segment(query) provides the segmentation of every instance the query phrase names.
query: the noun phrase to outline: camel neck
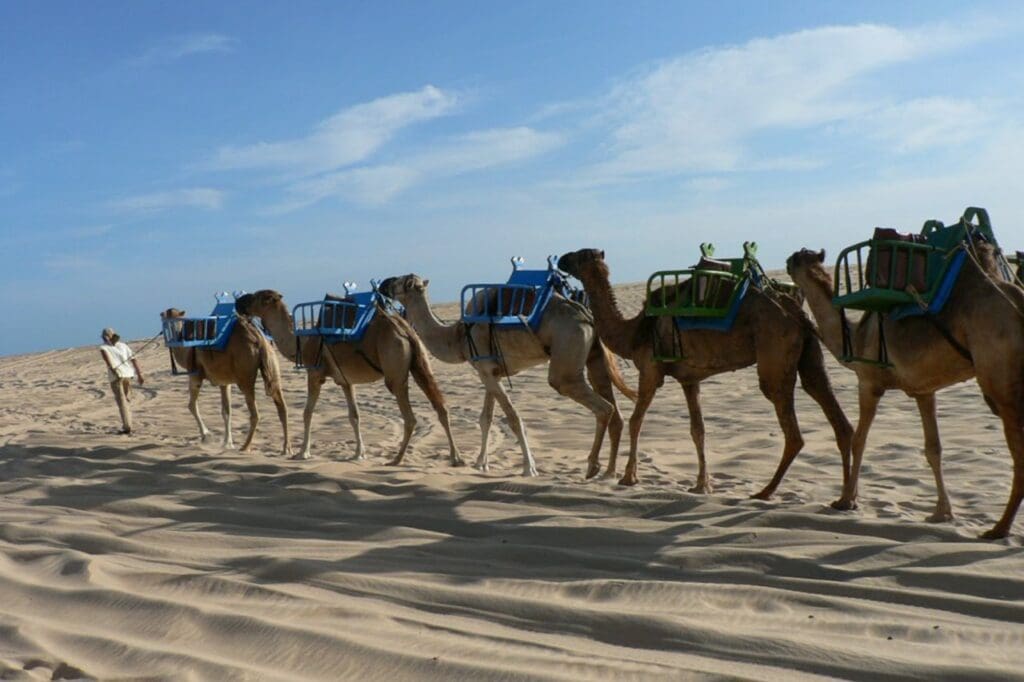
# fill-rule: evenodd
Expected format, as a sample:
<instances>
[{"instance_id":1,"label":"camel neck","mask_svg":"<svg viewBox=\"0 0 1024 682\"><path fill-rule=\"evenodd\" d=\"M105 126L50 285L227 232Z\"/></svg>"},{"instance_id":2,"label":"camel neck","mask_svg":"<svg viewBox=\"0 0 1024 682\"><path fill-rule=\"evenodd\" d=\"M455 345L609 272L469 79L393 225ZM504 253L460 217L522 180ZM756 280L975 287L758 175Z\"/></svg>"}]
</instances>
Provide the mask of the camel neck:
<instances>
[{"instance_id":1,"label":"camel neck","mask_svg":"<svg viewBox=\"0 0 1024 682\"><path fill-rule=\"evenodd\" d=\"M442 362L455 364L466 362L468 358L463 351L463 343L459 328L459 323L448 325L444 324L434 313L425 294L414 293L406 298L405 305L407 318L414 328L429 351Z\"/></svg>"},{"instance_id":2,"label":"camel neck","mask_svg":"<svg viewBox=\"0 0 1024 682\"><path fill-rule=\"evenodd\" d=\"M826 272L822 270L813 273L809 272L800 273L793 279L804 292L808 305L821 333L823 342L836 359L842 362L843 350L841 317L839 311L832 305L833 293L832 284ZM849 321L851 338L857 338L855 333L857 322Z\"/></svg>"},{"instance_id":3,"label":"camel neck","mask_svg":"<svg viewBox=\"0 0 1024 682\"><path fill-rule=\"evenodd\" d=\"M294 362L296 358L297 347L292 318L283 304L282 306L271 311L261 318L273 338L278 349L285 358Z\"/></svg>"},{"instance_id":4,"label":"camel neck","mask_svg":"<svg viewBox=\"0 0 1024 682\"><path fill-rule=\"evenodd\" d=\"M596 267L584 267L581 273L581 280L590 300L590 307L594 317L596 330L601 339L610 350L623 357L631 357L634 351L633 344L642 318L642 314L628 320L624 318L620 310L614 291L611 287L607 272L599 272Z\"/></svg>"}]
</instances>

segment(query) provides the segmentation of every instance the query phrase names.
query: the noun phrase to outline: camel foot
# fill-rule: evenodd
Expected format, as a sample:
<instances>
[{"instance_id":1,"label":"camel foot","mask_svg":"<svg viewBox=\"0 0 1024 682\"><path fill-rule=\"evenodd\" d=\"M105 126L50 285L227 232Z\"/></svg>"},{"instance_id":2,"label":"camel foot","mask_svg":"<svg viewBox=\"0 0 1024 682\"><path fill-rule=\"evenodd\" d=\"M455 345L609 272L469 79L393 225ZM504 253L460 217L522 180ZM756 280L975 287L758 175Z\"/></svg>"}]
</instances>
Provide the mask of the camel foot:
<instances>
[{"instance_id":1,"label":"camel foot","mask_svg":"<svg viewBox=\"0 0 1024 682\"><path fill-rule=\"evenodd\" d=\"M617 476L617 472L615 468L607 468L601 478L605 480L613 478Z\"/></svg>"},{"instance_id":2,"label":"camel foot","mask_svg":"<svg viewBox=\"0 0 1024 682\"><path fill-rule=\"evenodd\" d=\"M386 466L396 466L400 465L402 461L402 457L396 457L386 462Z\"/></svg>"},{"instance_id":3,"label":"camel foot","mask_svg":"<svg viewBox=\"0 0 1024 682\"><path fill-rule=\"evenodd\" d=\"M841 511L849 511L857 509L857 504L856 500L852 500L841 498L833 502L829 505L834 509Z\"/></svg>"},{"instance_id":4,"label":"camel foot","mask_svg":"<svg viewBox=\"0 0 1024 682\"><path fill-rule=\"evenodd\" d=\"M1007 537L1009 528L1000 528L997 524L997 526L979 536L981 539L990 540L1001 539Z\"/></svg>"},{"instance_id":5,"label":"camel foot","mask_svg":"<svg viewBox=\"0 0 1024 682\"><path fill-rule=\"evenodd\" d=\"M770 500L774 494L774 490L770 490L766 488L750 496L751 499L755 499L765 501Z\"/></svg>"},{"instance_id":6,"label":"camel foot","mask_svg":"<svg viewBox=\"0 0 1024 682\"><path fill-rule=\"evenodd\" d=\"M600 464L597 462L593 462L589 464L585 479L588 480L594 477L599 473L600 469Z\"/></svg>"},{"instance_id":7,"label":"camel foot","mask_svg":"<svg viewBox=\"0 0 1024 682\"><path fill-rule=\"evenodd\" d=\"M638 478L636 474L632 472L626 472L623 476L619 481L619 485L626 486L632 486L638 484Z\"/></svg>"},{"instance_id":8,"label":"camel foot","mask_svg":"<svg viewBox=\"0 0 1024 682\"><path fill-rule=\"evenodd\" d=\"M211 437L211 433L207 432L208 433L202 433L201 436L201 443L208 443Z\"/></svg>"},{"instance_id":9,"label":"camel foot","mask_svg":"<svg viewBox=\"0 0 1024 682\"><path fill-rule=\"evenodd\" d=\"M485 472L489 471L489 465L487 460L478 458L472 467L482 472Z\"/></svg>"},{"instance_id":10,"label":"camel foot","mask_svg":"<svg viewBox=\"0 0 1024 682\"><path fill-rule=\"evenodd\" d=\"M710 494L712 491L712 487L709 481L705 481L697 484L689 489L688 492L698 494Z\"/></svg>"},{"instance_id":11,"label":"camel foot","mask_svg":"<svg viewBox=\"0 0 1024 682\"><path fill-rule=\"evenodd\" d=\"M305 461L312 458L311 452L305 451L293 455L289 458L292 460L299 461Z\"/></svg>"},{"instance_id":12,"label":"camel foot","mask_svg":"<svg viewBox=\"0 0 1024 682\"><path fill-rule=\"evenodd\" d=\"M534 477L538 476L538 472L534 466L525 466L522 472L522 476L527 477Z\"/></svg>"},{"instance_id":13,"label":"camel foot","mask_svg":"<svg viewBox=\"0 0 1024 682\"><path fill-rule=\"evenodd\" d=\"M466 461L460 456L456 455L450 458L450 465L453 467L462 467L466 466Z\"/></svg>"},{"instance_id":14,"label":"camel foot","mask_svg":"<svg viewBox=\"0 0 1024 682\"><path fill-rule=\"evenodd\" d=\"M949 510L938 510L926 518L927 523L944 523L954 521L954 514Z\"/></svg>"}]
</instances>

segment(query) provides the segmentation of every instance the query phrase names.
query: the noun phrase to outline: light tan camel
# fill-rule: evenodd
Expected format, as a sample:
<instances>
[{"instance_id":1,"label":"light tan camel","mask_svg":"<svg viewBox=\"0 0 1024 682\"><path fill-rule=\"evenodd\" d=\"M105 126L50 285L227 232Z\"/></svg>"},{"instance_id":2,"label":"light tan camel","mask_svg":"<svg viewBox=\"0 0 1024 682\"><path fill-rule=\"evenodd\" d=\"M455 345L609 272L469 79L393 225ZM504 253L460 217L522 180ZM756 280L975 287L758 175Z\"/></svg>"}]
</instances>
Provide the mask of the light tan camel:
<instances>
[{"instance_id":1,"label":"light tan camel","mask_svg":"<svg viewBox=\"0 0 1024 682\"><path fill-rule=\"evenodd\" d=\"M859 362L842 363L857 374L860 415L853 442L853 458L849 477L845 480L842 495L832 506L838 509L856 508L859 473L867 437L881 397L888 389L899 389L917 401L925 437L924 453L935 479L938 497L931 521L948 521L953 516L941 469L941 445L936 416L935 391L975 377L991 410L1002 420L1006 441L1013 459L1014 473L1010 497L1001 519L983 537L991 539L1007 536L1024 492L1024 291L1010 282L1001 281L994 246L982 243L975 246L976 261L968 256L946 305L937 316L958 343L969 353L971 360L960 353L931 322L920 316L893 320L886 315L883 328L891 368ZM834 280L824 265L825 252L804 250L794 253L787 261L787 271L804 292L827 347L841 363L843 354L842 330L839 312L832 304ZM866 358L878 346L879 314L867 314L858 322L850 321L853 355Z\"/></svg>"},{"instance_id":2,"label":"light tan camel","mask_svg":"<svg viewBox=\"0 0 1024 682\"><path fill-rule=\"evenodd\" d=\"M548 382L559 394L569 397L591 411L596 417L595 435L588 460L587 478L593 477L600 469L599 457L606 430L609 434L611 448L607 475L613 475L623 424L612 389L613 382L626 396L635 397L635 393L625 383L614 360L609 355L595 332L591 315L586 308L555 293L549 302L536 332L526 327L498 330L494 339L503 357L503 363L492 359L471 360L470 337L476 349L493 348L488 325L445 324L437 318L431 309L427 294L428 280L411 274L384 280L380 289L404 304L409 319L432 354L443 362L456 364L471 362L485 388L484 404L480 416L481 440L480 453L474 467L488 470L488 438L495 402L501 406L522 450L524 476L536 476L537 470L522 420L501 383L502 379L534 366L549 363Z\"/></svg>"},{"instance_id":3,"label":"light tan camel","mask_svg":"<svg viewBox=\"0 0 1024 682\"><path fill-rule=\"evenodd\" d=\"M700 381L711 376L756 364L761 392L772 402L785 439L781 460L771 481L753 497L766 500L772 495L804 443L794 407L795 382L799 374L803 389L821 406L834 431L842 459L844 476L848 470L852 429L834 395L824 367L822 352L810 321L792 296L770 293L751 287L745 297L731 331L689 330L679 334L683 360L667 363L655 359L655 334L660 335L659 347L666 348L673 344L674 320L669 317L648 318L642 310L632 318L624 319L611 286L603 250L585 249L563 255L557 267L581 280L590 298L599 335L613 352L634 362L640 372L639 395L630 423L630 455L621 485L636 484L638 439L646 411L667 376L676 379L683 388L689 412L691 436L697 452L699 469L693 492L706 493L712 490L705 459L705 429L699 398Z\"/></svg>"},{"instance_id":4,"label":"light tan camel","mask_svg":"<svg viewBox=\"0 0 1024 682\"><path fill-rule=\"evenodd\" d=\"M288 435L287 410L282 393L279 366L271 344L249 319L239 317L224 350L220 351L198 348L174 347L171 352L176 363L189 372L189 409L198 424L202 441L206 443L210 434L199 413L197 403L199 392L204 379L220 388L222 412L224 423L223 447L232 449L230 385L238 385L245 398L250 416L249 432L240 450L244 452L250 447L259 421L258 408L255 399L255 385L257 373L262 374L267 394L274 400L283 430L282 455L291 455ZM161 313L161 320L184 318L186 312L171 308ZM180 335L182 330L180 325L176 331Z\"/></svg>"},{"instance_id":5,"label":"light tan camel","mask_svg":"<svg viewBox=\"0 0 1024 682\"><path fill-rule=\"evenodd\" d=\"M356 461L364 458L359 412L355 396L355 385L373 383L383 379L387 388L396 397L404 423L404 435L398 453L387 465L397 465L402 462L417 422L409 398L409 378L410 374L432 404L448 439L452 466L462 466L463 462L451 432L447 407L432 372L427 354L414 330L401 318L379 308L359 343L323 343L319 337L297 337L294 332L292 316L281 294L272 290L261 290L249 295L242 296L236 304L240 310L261 318L285 357L294 362L299 352L307 371L307 397L304 413L304 438L302 450L295 459L311 458L311 431L312 417L322 386L329 377L342 387L347 403L349 419L356 439Z\"/></svg>"}]
</instances>

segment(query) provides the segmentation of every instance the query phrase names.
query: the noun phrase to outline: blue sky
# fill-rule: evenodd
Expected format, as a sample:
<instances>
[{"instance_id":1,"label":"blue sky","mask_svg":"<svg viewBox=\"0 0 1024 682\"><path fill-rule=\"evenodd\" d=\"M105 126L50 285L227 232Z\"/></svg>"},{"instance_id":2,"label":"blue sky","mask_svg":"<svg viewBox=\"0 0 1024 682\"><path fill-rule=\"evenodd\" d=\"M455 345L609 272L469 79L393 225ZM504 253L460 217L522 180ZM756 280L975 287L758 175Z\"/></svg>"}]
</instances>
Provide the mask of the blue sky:
<instances>
[{"instance_id":1,"label":"blue sky","mask_svg":"<svg viewBox=\"0 0 1024 682\"><path fill-rule=\"evenodd\" d=\"M713 240L726 255L746 239L758 240L765 265L779 267L789 253L802 246L837 248L865 237L875 224L915 229L927 218L953 219L969 203L988 207L1004 248L1024 248L1024 106L1024 10L1019 3L892 2L591 2L0 3L0 297L4 310L0 355L97 342L99 329L112 324L130 339L156 333L159 311L172 305L205 314L215 290L277 288L293 303L341 288L339 282L415 272L430 278L434 301L452 300L466 281L503 281L512 254L540 267L545 255L587 246L605 248L616 281L637 281L657 268L689 266L700 241Z\"/></svg>"}]
</instances>

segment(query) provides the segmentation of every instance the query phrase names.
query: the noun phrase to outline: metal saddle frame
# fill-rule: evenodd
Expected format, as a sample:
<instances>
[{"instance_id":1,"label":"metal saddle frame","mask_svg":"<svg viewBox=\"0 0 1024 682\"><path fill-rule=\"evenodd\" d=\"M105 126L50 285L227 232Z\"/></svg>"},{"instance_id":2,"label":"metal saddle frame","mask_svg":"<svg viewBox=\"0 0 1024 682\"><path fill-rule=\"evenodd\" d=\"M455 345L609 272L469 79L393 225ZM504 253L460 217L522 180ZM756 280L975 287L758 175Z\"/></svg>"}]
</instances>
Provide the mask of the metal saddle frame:
<instances>
[{"instance_id":1,"label":"metal saddle frame","mask_svg":"<svg viewBox=\"0 0 1024 682\"><path fill-rule=\"evenodd\" d=\"M948 329L937 317L953 292L957 279L967 257L966 250L978 239L998 246L987 211L978 207L968 207L958 221L948 226L937 220L926 220L919 234L901 239L872 239L860 242L844 249L838 255L835 268L833 305L839 309L843 328L843 362L864 362L890 368L883 324L886 315L895 320L921 315L929 320L959 352L969 358L969 354L952 336ZM879 343L877 360L854 356L846 312L847 308L879 315ZM1014 276L1005 264L1007 280L1014 281Z\"/></svg>"},{"instance_id":2,"label":"metal saddle frame","mask_svg":"<svg viewBox=\"0 0 1024 682\"><path fill-rule=\"evenodd\" d=\"M702 243L700 247L702 259L697 266L685 269L656 271L647 281L645 296L645 316L654 318L673 317L673 335L671 348L663 349L656 327L652 328L655 359L662 362L676 362L683 359L680 331L693 330L711 330L725 332L731 330L743 301L751 286L762 289L772 289L784 294L793 295L797 287L769 278L756 258L757 246L756 242L743 242L743 257L730 259L713 259L715 248L711 243Z\"/></svg>"},{"instance_id":3,"label":"metal saddle frame","mask_svg":"<svg viewBox=\"0 0 1024 682\"><path fill-rule=\"evenodd\" d=\"M341 297L326 295L322 300L300 303L292 307L293 329L296 339L296 369L315 369L321 367L324 346L340 343L349 343L357 346L363 339L378 310L405 315L401 304L380 292L379 287L381 280L371 279L371 290L363 292L356 292L357 283L350 281L343 282L345 294ZM301 352L301 339L315 336L320 342L315 366L306 365Z\"/></svg>"},{"instance_id":4,"label":"metal saddle frame","mask_svg":"<svg viewBox=\"0 0 1024 682\"><path fill-rule=\"evenodd\" d=\"M569 282L568 275L557 269L557 255L550 255L547 259L547 269L529 270L520 268L526 260L521 257L511 257L512 271L506 283L477 283L464 286L460 298L461 321L466 325L471 362L490 360L496 361L506 370L497 331L503 329L526 329L534 333L538 331L546 308L556 293L587 309L588 300L582 288L575 287ZM481 353L477 348L470 331L475 324L487 324L489 331L489 348L487 353Z\"/></svg>"},{"instance_id":5,"label":"metal saddle frame","mask_svg":"<svg viewBox=\"0 0 1024 682\"><path fill-rule=\"evenodd\" d=\"M232 292L222 291L214 294L215 302L214 307L209 316L172 318L162 320L162 333L165 345L169 349L172 375L194 374L195 370L190 372L179 370L170 349L177 348L189 348L193 358L197 349L223 351L226 347L238 319L235 307L235 301L246 292L240 290Z\"/></svg>"}]
</instances>

